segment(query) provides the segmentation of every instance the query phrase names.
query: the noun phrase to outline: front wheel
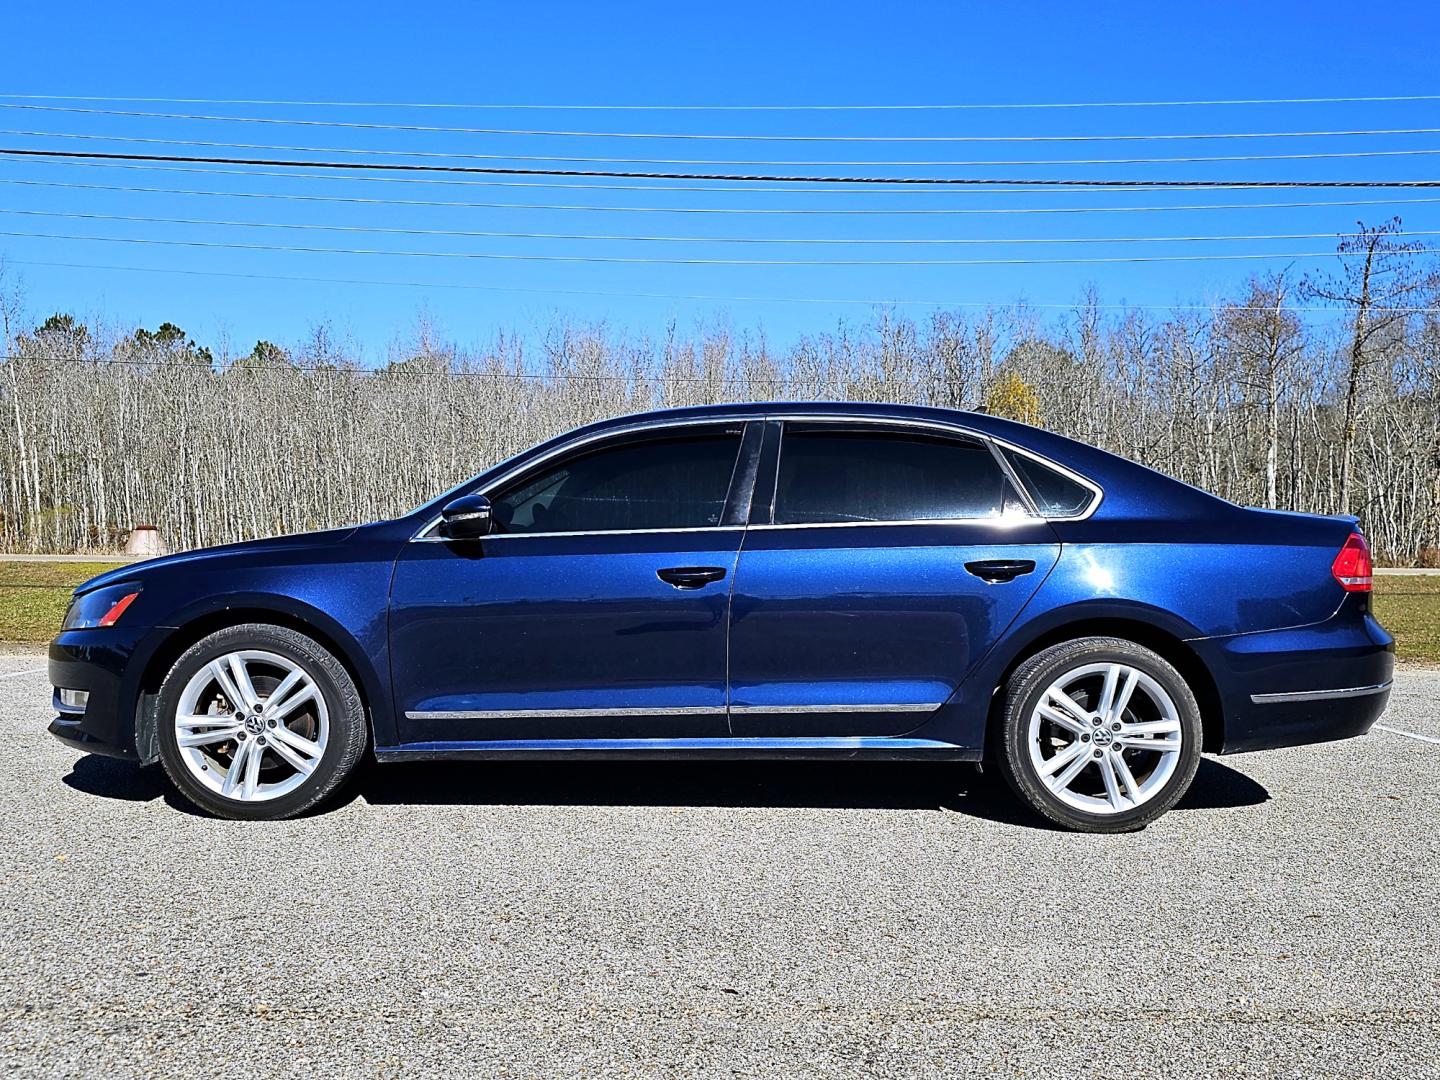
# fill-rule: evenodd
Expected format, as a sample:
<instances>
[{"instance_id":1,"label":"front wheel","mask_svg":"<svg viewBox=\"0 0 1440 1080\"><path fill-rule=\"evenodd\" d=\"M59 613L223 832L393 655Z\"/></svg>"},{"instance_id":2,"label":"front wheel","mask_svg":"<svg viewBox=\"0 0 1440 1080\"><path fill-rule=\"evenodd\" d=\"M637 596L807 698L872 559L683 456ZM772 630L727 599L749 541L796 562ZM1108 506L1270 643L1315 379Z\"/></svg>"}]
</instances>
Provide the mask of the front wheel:
<instances>
[{"instance_id":1,"label":"front wheel","mask_svg":"<svg viewBox=\"0 0 1440 1080\"><path fill-rule=\"evenodd\" d=\"M364 707L353 680L340 662L310 637L288 628L264 624L244 624L218 631L197 642L178 659L161 685L157 712L160 758L168 776L184 796L204 810L221 817L258 820L288 818L311 808L337 790L353 772L365 748L367 736Z\"/></svg>"},{"instance_id":2,"label":"front wheel","mask_svg":"<svg viewBox=\"0 0 1440 1080\"><path fill-rule=\"evenodd\" d=\"M1057 644L1027 659L1006 683L998 762L1009 784L1025 803L1048 820L1071 830L1108 833L1139 830L1173 806L1186 792L1198 767L1202 737L1201 717L1193 692L1175 668L1159 655L1133 642L1117 638L1090 637Z\"/></svg>"}]
</instances>

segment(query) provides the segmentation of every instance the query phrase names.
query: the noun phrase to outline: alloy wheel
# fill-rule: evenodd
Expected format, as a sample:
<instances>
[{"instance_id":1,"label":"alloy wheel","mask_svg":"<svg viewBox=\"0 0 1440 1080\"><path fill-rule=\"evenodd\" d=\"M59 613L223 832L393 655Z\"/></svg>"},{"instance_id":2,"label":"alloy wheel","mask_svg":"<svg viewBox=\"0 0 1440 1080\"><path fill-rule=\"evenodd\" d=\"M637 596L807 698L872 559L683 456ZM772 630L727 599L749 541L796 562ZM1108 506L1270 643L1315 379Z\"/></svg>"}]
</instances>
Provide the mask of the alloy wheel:
<instances>
[{"instance_id":1,"label":"alloy wheel","mask_svg":"<svg viewBox=\"0 0 1440 1080\"><path fill-rule=\"evenodd\" d=\"M297 663L271 651L247 649L226 653L209 661L188 680L179 698L174 724L180 759L191 776L218 795L246 803L272 800L295 790L309 778L323 759L331 730L328 705L313 676Z\"/></svg>"},{"instance_id":2,"label":"alloy wheel","mask_svg":"<svg viewBox=\"0 0 1440 1080\"><path fill-rule=\"evenodd\" d=\"M1040 780L1054 796L1070 807L1090 814L1111 815L1127 812L1148 802L1163 789L1179 765L1184 742L1184 731L1176 704L1163 685L1140 668L1119 662L1085 664L1062 673L1044 690L1029 717L1027 739L1030 762Z\"/></svg>"}]
</instances>

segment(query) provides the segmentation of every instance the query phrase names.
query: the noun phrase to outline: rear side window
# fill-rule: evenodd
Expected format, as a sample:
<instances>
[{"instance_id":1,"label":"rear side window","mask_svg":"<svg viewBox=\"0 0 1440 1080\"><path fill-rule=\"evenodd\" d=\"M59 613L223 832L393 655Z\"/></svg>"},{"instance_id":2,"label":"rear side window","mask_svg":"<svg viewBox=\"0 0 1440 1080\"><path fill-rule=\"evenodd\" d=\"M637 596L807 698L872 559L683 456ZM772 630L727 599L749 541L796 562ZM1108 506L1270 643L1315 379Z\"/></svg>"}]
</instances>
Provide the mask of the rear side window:
<instances>
[{"instance_id":1,"label":"rear side window","mask_svg":"<svg viewBox=\"0 0 1440 1080\"><path fill-rule=\"evenodd\" d=\"M589 532L706 527L720 524L740 444L740 434L737 430L628 442L581 453L520 482L492 499L494 519L503 533Z\"/></svg>"},{"instance_id":2,"label":"rear side window","mask_svg":"<svg viewBox=\"0 0 1440 1080\"><path fill-rule=\"evenodd\" d=\"M1071 517L1081 515L1090 507L1097 495L1094 491L1073 479L1026 456L1006 448L1001 451L1028 491L1042 515L1049 517Z\"/></svg>"},{"instance_id":3,"label":"rear side window","mask_svg":"<svg viewBox=\"0 0 1440 1080\"><path fill-rule=\"evenodd\" d=\"M913 521L992 517L1024 510L998 463L983 444L971 440L883 430L809 429L787 426L781 448L776 494L774 520L778 525L884 521Z\"/></svg>"}]
</instances>

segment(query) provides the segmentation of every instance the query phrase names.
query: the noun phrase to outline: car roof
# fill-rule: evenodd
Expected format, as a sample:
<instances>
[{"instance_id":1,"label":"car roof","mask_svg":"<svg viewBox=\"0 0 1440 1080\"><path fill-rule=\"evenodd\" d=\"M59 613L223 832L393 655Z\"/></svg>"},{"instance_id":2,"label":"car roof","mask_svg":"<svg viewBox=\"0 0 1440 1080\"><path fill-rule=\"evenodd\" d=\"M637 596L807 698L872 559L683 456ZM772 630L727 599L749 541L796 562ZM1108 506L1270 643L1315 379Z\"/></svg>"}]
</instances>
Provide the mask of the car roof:
<instances>
[{"instance_id":1,"label":"car roof","mask_svg":"<svg viewBox=\"0 0 1440 1080\"><path fill-rule=\"evenodd\" d=\"M701 421L708 419L751 419L774 415L813 417L865 417L928 421L962 425L980 431L989 431L996 421L1002 426L1013 425L1008 421L975 412L911 404L841 401L781 401L740 402L666 408L627 414L586 425L582 430L600 430L613 426L629 426L690 420Z\"/></svg>"}]
</instances>

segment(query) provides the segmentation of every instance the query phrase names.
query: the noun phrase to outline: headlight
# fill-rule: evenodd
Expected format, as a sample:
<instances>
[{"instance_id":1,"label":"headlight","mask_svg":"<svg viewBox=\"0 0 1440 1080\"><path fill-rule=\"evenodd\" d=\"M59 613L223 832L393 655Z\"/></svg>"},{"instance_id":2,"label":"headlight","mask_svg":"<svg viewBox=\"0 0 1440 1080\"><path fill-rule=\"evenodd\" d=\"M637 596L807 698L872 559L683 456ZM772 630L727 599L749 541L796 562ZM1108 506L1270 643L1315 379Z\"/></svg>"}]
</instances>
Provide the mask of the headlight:
<instances>
[{"instance_id":1,"label":"headlight","mask_svg":"<svg viewBox=\"0 0 1440 1080\"><path fill-rule=\"evenodd\" d=\"M142 592L138 583L131 582L102 588L74 597L67 610L62 626L62 631L113 626Z\"/></svg>"}]
</instances>

